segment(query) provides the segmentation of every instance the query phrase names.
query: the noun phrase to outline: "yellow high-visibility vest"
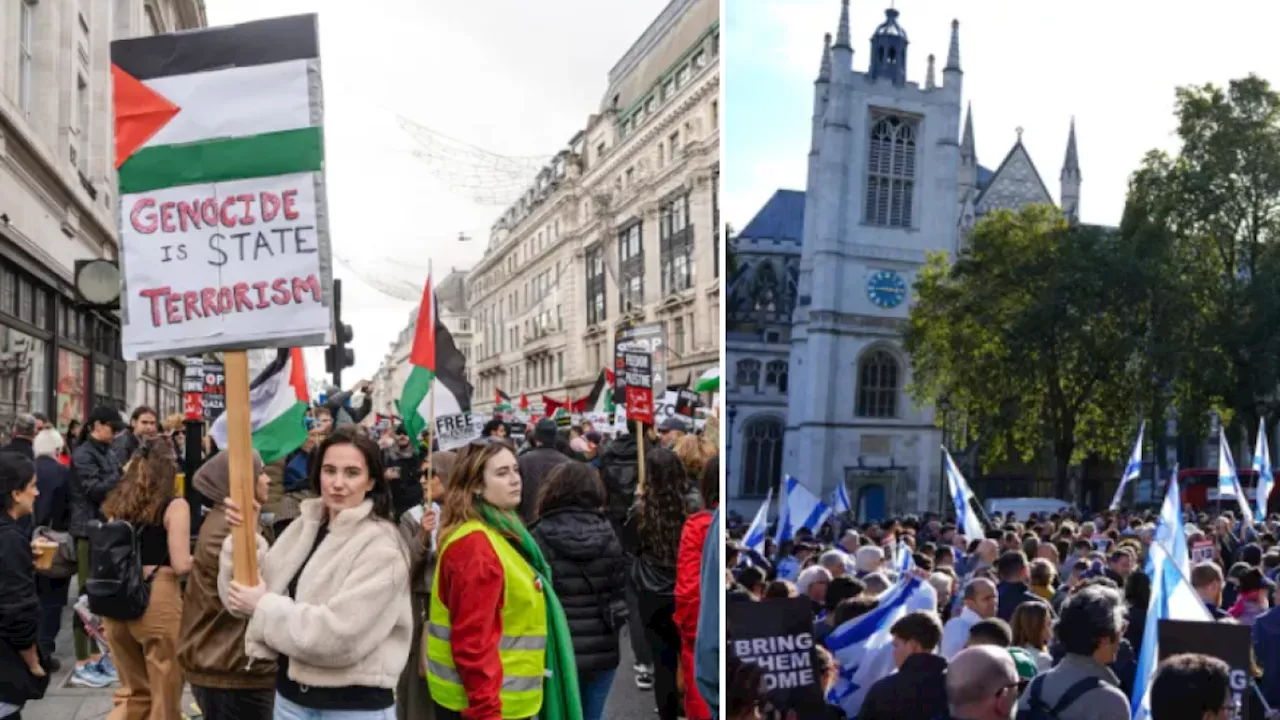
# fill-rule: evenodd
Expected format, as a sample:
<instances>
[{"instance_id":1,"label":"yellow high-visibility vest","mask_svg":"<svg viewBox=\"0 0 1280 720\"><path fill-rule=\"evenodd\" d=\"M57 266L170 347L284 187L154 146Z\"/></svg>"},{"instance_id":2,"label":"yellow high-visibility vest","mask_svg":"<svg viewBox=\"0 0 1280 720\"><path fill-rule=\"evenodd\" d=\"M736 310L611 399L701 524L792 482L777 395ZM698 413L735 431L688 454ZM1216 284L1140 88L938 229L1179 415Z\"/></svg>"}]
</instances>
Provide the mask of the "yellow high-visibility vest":
<instances>
[{"instance_id":1,"label":"yellow high-visibility vest","mask_svg":"<svg viewBox=\"0 0 1280 720\"><path fill-rule=\"evenodd\" d=\"M475 532L482 532L487 536L503 568L504 578L501 637L498 650L503 672L500 694L502 717L514 720L535 717L541 709L546 668L546 645L547 627L545 599L541 585L531 566L505 538L482 521L470 521L461 525L440 546L439 555L441 559L454 542ZM430 596L429 616L426 628L426 674L431 697L443 707L459 712L470 706L454 663L450 641L451 627L449 611L434 590ZM443 562L437 562L432 588L440 588L440 572Z\"/></svg>"}]
</instances>

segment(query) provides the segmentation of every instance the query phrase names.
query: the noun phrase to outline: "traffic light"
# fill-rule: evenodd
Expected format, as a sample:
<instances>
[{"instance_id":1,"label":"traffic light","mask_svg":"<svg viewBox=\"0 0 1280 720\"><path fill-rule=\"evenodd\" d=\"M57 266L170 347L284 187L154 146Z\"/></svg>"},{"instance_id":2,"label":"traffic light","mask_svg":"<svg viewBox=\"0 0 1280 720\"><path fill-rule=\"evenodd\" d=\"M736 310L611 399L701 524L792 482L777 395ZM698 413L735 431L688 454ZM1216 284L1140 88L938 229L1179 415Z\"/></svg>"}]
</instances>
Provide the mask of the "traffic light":
<instances>
[{"instance_id":1,"label":"traffic light","mask_svg":"<svg viewBox=\"0 0 1280 720\"><path fill-rule=\"evenodd\" d=\"M354 350L348 346L353 340L353 328L349 325L342 323L341 308L341 281L335 278L333 285L335 344L325 349L325 366L326 372L332 375L334 385L340 389L342 388L341 373L344 368L352 367L355 361Z\"/></svg>"}]
</instances>

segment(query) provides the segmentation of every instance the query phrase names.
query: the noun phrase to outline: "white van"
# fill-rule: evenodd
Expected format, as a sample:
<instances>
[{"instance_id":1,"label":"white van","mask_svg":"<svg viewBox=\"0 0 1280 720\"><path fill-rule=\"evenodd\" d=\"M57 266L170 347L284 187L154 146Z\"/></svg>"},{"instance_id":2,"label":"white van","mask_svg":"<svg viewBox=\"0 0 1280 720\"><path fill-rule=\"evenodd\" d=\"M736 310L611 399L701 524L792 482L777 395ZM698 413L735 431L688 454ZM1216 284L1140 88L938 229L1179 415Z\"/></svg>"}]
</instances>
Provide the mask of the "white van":
<instances>
[{"instance_id":1,"label":"white van","mask_svg":"<svg viewBox=\"0 0 1280 720\"><path fill-rule=\"evenodd\" d=\"M1006 517L1011 511L1017 520L1025 521L1031 513L1037 513L1042 516L1067 510L1073 506L1066 500L1051 498L992 498L985 501L984 508L989 515L999 513Z\"/></svg>"}]
</instances>

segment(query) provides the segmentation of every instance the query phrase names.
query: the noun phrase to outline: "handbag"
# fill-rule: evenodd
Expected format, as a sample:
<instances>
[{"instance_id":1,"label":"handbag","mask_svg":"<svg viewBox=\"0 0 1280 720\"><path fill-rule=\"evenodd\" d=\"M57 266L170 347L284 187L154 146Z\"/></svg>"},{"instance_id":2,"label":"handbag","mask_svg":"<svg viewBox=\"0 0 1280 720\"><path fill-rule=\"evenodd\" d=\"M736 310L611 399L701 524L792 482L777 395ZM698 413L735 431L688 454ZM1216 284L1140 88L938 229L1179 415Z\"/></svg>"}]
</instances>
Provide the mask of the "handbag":
<instances>
[{"instance_id":1,"label":"handbag","mask_svg":"<svg viewBox=\"0 0 1280 720\"><path fill-rule=\"evenodd\" d=\"M78 569L78 558L75 540L70 533L53 530L45 525L35 528L32 539L41 538L56 543L58 547L54 555L52 565L48 568L36 568L35 573L41 576L52 579L65 579L75 575Z\"/></svg>"},{"instance_id":2,"label":"handbag","mask_svg":"<svg viewBox=\"0 0 1280 720\"><path fill-rule=\"evenodd\" d=\"M645 554L641 554L635 558L630 568L629 577L633 589L638 593L667 597L674 597L676 578L676 568L672 566L665 566L658 563Z\"/></svg>"}]
</instances>

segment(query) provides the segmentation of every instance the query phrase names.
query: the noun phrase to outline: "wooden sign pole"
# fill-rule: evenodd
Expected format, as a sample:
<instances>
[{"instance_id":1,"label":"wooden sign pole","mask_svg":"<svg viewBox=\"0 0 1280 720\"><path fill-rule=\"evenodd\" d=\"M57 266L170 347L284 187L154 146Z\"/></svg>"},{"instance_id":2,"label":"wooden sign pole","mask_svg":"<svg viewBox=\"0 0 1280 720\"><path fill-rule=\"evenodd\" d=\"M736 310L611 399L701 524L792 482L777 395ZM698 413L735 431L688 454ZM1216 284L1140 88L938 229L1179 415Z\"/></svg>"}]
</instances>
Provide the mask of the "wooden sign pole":
<instances>
[{"instance_id":1,"label":"wooden sign pole","mask_svg":"<svg viewBox=\"0 0 1280 720\"><path fill-rule=\"evenodd\" d=\"M640 431L637 437L638 471L636 496L643 497L645 485L645 470L644 425L638 422L636 424Z\"/></svg>"},{"instance_id":2,"label":"wooden sign pole","mask_svg":"<svg viewBox=\"0 0 1280 720\"><path fill-rule=\"evenodd\" d=\"M245 351L228 351L224 353L225 395L227 422L227 447L222 450L229 453L230 496L240 507L243 519L242 525L233 529L233 579L241 585L252 586L258 584L259 576L256 557L256 543L258 516L255 506L255 478L253 472L253 465L249 394L250 381L247 355Z\"/></svg>"}]
</instances>

